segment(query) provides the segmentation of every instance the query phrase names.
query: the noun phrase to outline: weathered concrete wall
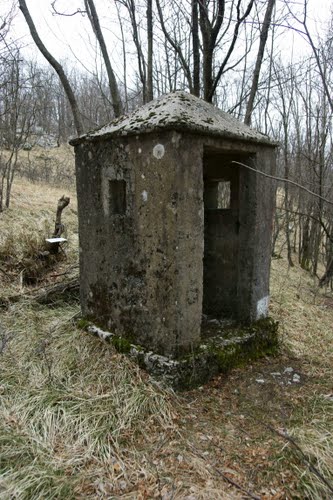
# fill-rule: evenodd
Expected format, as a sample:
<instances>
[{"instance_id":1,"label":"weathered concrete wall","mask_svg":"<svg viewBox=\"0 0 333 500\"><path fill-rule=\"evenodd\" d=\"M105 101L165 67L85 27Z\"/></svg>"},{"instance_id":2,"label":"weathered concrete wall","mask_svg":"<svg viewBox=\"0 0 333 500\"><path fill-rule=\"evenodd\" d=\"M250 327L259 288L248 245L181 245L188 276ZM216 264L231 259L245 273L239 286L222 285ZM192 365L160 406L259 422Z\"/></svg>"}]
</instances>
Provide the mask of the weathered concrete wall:
<instances>
[{"instance_id":1,"label":"weathered concrete wall","mask_svg":"<svg viewBox=\"0 0 333 500\"><path fill-rule=\"evenodd\" d=\"M270 180L243 167L240 167L240 210L239 215L240 227L238 291L238 316L240 320L254 321L262 317L266 317L268 313L269 295L269 283L271 252L271 237L273 214L275 203L275 183ZM273 148L257 147L254 155L246 163L262 172L271 173L275 171L275 152Z\"/></svg>"},{"instance_id":2,"label":"weathered concrete wall","mask_svg":"<svg viewBox=\"0 0 333 500\"><path fill-rule=\"evenodd\" d=\"M267 316L268 312L269 298L269 282L272 244L272 233L273 219L275 204L276 182L254 173L256 184L253 196L256 201L256 211L254 233L256 237L253 251L254 257L254 279L252 283L252 319L256 319ZM258 150L256 157L256 165L258 170L273 175L276 173L276 160L275 153L271 148L263 147Z\"/></svg>"},{"instance_id":3,"label":"weathered concrete wall","mask_svg":"<svg viewBox=\"0 0 333 500\"><path fill-rule=\"evenodd\" d=\"M185 139L179 134L170 132L160 137L155 133L137 138L133 136L127 139L87 143L76 148L77 178L79 206L81 266L81 293L83 312L116 333L128 336L157 352L174 355L190 348L199 341L202 303L203 212L202 207L202 155L200 143L192 138ZM114 214L110 209L109 180L126 180L126 214Z\"/></svg>"},{"instance_id":4,"label":"weathered concrete wall","mask_svg":"<svg viewBox=\"0 0 333 500\"><path fill-rule=\"evenodd\" d=\"M199 342L203 299L204 213L203 200L203 150L215 150L224 155L237 151L236 160L242 155L254 158L259 171L273 172L275 164L274 148L251 143L169 131L103 140L103 137L76 146L77 183L79 206L81 297L83 313L105 328L159 353L176 355L189 350ZM245 168L233 165L239 172L237 179L237 200L233 200L230 214L231 220L215 221L221 234L217 246L221 254L216 263L217 286L213 294L229 297L229 305L224 312L239 319L249 321L267 314L271 230L274 201L274 187L271 182ZM233 266L227 277L225 267L218 265L220 257ZM222 238L228 227L233 235L233 243ZM221 302L219 296L214 307L217 316Z\"/></svg>"}]
</instances>

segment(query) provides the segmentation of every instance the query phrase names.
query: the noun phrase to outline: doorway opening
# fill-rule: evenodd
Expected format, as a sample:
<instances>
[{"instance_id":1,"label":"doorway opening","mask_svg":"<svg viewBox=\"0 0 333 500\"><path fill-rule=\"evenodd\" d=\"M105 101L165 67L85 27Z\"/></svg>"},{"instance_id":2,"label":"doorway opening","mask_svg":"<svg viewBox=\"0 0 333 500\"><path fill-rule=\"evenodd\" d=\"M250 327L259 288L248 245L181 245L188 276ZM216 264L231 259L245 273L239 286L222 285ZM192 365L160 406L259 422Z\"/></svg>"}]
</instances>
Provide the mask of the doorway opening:
<instances>
[{"instance_id":1,"label":"doorway opening","mask_svg":"<svg viewBox=\"0 0 333 500\"><path fill-rule=\"evenodd\" d=\"M241 203L245 203L241 187L244 177L244 168L231 162L237 161L247 164L252 160L252 155L206 149L204 153L203 162L204 200L204 248L203 271L203 324L211 322L230 322L237 319L238 311L239 255L240 251L241 221Z\"/></svg>"}]
</instances>

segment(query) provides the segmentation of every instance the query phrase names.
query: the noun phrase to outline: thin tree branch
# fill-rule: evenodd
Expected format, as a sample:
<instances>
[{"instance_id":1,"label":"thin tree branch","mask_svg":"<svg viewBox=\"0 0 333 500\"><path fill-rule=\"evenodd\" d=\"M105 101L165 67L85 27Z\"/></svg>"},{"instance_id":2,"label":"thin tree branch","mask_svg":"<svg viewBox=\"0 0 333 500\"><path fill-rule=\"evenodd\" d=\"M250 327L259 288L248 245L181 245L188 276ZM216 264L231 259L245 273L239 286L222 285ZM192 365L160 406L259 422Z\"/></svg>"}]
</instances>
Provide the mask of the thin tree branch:
<instances>
[{"instance_id":1,"label":"thin tree branch","mask_svg":"<svg viewBox=\"0 0 333 500\"><path fill-rule=\"evenodd\" d=\"M333 205L333 202L322 196L321 196L314 192L308 189L302 185L294 181L288 179L267 174L241 162L236 161L232 161L232 163L237 164L254 172L263 176L274 180L283 182L288 183L297 187L303 190L313 196L331 205Z\"/></svg>"},{"instance_id":2,"label":"thin tree branch","mask_svg":"<svg viewBox=\"0 0 333 500\"><path fill-rule=\"evenodd\" d=\"M333 234L331 235L328 230L326 226L322 220L310 214L292 210L284 207L278 206L277 207L278 209L301 217L305 217L310 219L316 222L320 225L324 232L327 238L333 243Z\"/></svg>"},{"instance_id":3,"label":"thin tree branch","mask_svg":"<svg viewBox=\"0 0 333 500\"><path fill-rule=\"evenodd\" d=\"M193 91L193 83L190 69L185 59L179 44L174 41L169 34L166 28L161 7L159 0L156 0L156 4L161 25L162 30L166 39L173 48L177 54L179 58L187 79L189 87L191 94Z\"/></svg>"},{"instance_id":4,"label":"thin tree branch","mask_svg":"<svg viewBox=\"0 0 333 500\"><path fill-rule=\"evenodd\" d=\"M240 0L239 0L237 6L237 21L235 25L234 31L233 38L223 62L222 63L216 76L211 89L208 100L210 102L216 90L218 84L231 55L235 47L236 42L238 38L239 30L242 23L247 18L251 11L255 0L250 0L246 10L243 16L240 16Z\"/></svg>"},{"instance_id":5,"label":"thin tree branch","mask_svg":"<svg viewBox=\"0 0 333 500\"><path fill-rule=\"evenodd\" d=\"M300 30L296 30L301 34L305 35L310 45L314 55L317 65L322 82L324 89L325 94L329 103L332 114L333 112L333 101L330 90L328 86L319 56L317 48L316 48L313 40L307 25L307 8L308 0L304 0L303 20L301 22L291 10L286 1L286 5L290 13L296 21L302 25L304 29L304 33Z\"/></svg>"},{"instance_id":6,"label":"thin tree branch","mask_svg":"<svg viewBox=\"0 0 333 500\"><path fill-rule=\"evenodd\" d=\"M276 434L292 444L294 448L298 451L311 472L312 472L325 484L331 493L333 493L333 486L319 471L311 462L304 452L294 439L285 432L284 433L280 432L270 425L268 424L264 424L270 431Z\"/></svg>"},{"instance_id":7,"label":"thin tree branch","mask_svg":"<svg viewBox=\"0 0 333 500\"><path fill-rule=\"evenodd\" d=\"M260 500L260 497L257 496L233 480L221 471L216 467L212 465L213 470L227 482L233 486L240 491L241 491L247 495L247 496L253 500ZM190 446L196 455L198 456L207 463L207 461L206 457L199 452L194 446L190 444Z\"/></svg>"},{"instance_id":8,"label":"thin tree branch","mask_svg":"<svg viewBox=\"0 0 333 500\"><path fill-rule=\"evenodd\" d=\"M55 7L56 1L58 0L53 0L55 1L51 2L51 6L53 11L53 15L58 15L66 17L70 17L74 16L78 14L86 14L86 11L84 10L78 9L74 12L69 14L57 11Z\"/></svg>"}]
</instances>

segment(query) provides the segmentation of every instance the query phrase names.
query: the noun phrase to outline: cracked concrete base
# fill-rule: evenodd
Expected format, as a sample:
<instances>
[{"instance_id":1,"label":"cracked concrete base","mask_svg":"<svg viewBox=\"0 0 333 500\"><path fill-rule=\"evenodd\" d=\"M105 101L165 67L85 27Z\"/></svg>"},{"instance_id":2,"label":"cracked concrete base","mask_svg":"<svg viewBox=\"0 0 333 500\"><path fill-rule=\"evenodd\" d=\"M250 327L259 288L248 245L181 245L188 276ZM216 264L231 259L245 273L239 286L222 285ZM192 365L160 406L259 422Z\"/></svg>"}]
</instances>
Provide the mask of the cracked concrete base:
<instances>
[{"instance_id":1,"label":"cracked concrete base","mask_svg":"<svg viewBox=\"0 0 333 500\"><path fill-rule=\"evenodd\" d=\"M86 330L104 341L110 342L120 352L125 353L156 379L178 390L191 388L205 383L220 372L225 373L235 367L268 354L276 354L278 350L278 324L269 318L265 318L245 327L235 327L226 331L202 340L199 346L195 348L193 352L177 359L157 354L151 351L144 350L141 346L136 345L123 338L102 329L94 325L89 325Z\"/></svg>"}]
</instances>

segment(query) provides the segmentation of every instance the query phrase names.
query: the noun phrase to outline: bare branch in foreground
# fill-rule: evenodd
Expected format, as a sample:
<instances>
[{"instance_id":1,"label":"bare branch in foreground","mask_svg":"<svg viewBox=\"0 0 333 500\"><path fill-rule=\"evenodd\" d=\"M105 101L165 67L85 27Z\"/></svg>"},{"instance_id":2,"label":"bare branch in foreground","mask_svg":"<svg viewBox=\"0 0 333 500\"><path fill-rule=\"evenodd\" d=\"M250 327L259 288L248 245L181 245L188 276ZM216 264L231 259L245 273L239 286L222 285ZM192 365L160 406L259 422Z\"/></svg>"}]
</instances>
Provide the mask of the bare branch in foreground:
<instances>
[{"instance_id":1,"label":"bare branch in foreground","mask_svg":"<svg viewBox=\"0 0 333 500\"><path fill-rule=\"evenodd\" d=\"M308 467L310 471L314 473L327 487L332 494L333 492L333 486L319 471L311 462L304 452L301 448L292 437L287 434L287 432L281 432L276 429L268 424L264 424L270 431L276 434L281 437L287 441L300 453L301 457Z\"/></svg>"},{"instance_id":2,"label":"bare branch in foreground","mask_svg":"<svg viewBox=\"0 0 333 500\"><path fill-rule=\"evenodd\" d=\"M322 200L331 205L333 205L333 201L331 201L324 197L308 189L302 185L294 181L284 178L267 174L241 162L236 161L232 161L232 163L237 164L254 172L263 176L274 180L291 184L303 190L309 194L313 196Z\"/></svg>"}]
</instances>

